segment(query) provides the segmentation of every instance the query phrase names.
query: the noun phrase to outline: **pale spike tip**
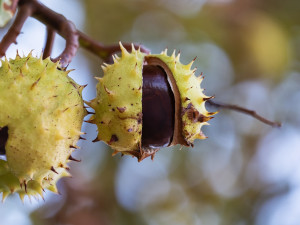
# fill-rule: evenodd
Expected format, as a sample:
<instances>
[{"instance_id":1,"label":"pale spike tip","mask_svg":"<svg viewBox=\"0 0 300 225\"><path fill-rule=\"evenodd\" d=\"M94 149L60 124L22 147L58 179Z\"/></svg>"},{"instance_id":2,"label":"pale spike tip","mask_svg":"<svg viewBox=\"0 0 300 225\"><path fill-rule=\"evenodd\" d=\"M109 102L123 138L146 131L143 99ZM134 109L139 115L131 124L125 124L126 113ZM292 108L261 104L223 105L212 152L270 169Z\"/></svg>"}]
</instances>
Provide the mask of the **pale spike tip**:
<instances>
[{"instance_id":1,"label":"pale spike tip","mask_svg":"<svg viewBox=\"0 0 300 225\"><path fill-rule=\"evenodd\" d=\"M129 54L125 47L122 45L121 41L119 41L120 48L122 53L122 56L130 55Z\"/></svg>"},{"instance_id":2,"label":"pale spike tip","mask_svg":"<svg viewBox=\"0 0 300 225\"><path fill-rule=\"evenodd\" d=\"M133 43L131 43L132 53L135 53L136 51L135 47Z\"/></svg>"}]
</instances>

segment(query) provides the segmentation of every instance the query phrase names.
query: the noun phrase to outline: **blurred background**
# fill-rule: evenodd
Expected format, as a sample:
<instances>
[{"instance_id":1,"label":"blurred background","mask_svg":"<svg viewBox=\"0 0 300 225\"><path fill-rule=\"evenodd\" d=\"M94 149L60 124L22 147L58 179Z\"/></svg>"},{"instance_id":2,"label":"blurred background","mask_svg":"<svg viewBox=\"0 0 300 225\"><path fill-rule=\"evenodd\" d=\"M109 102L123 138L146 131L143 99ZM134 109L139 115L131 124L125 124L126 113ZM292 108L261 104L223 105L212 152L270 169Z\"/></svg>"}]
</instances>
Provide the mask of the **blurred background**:
<instances>
[{"instance_id":1,"label":"blurred background","mask_svg":"<svg viewBox=\"0 0 300 225\"><path fill-rule=\"evenodd\" d=\"M99 225L129 224L170 225L300 225L300 36L300 0L149 0L42 0L43 3L73 21L78 28L97 40L107 44L115 43L119 41L140 43L151 49L152 53L159 53L167 47L170 55L173 50L181 51L182 62L187 63L197 56L194 66L198 68L198 74L204 72L205 78L202 84L207 95L216 95L216 101L235 104L252 109L271 120L280 121L284 125L280 129L267 126L244 114L223 110L203 129L209 139L196 141L194 148L184 148L176 147L163 149L156 154L154 161L148 158L139 163L131 157L111 156L112 150L101 142L95 143L90 142L96 137L96 126L85 123L82 128L86 135L87 141L80 141L81 150L77 150L74 156L83 160L79 163L70 163L73 178L62 179L58 184L61 196L46 192L45 200L26 199L23 204L17 195L9 197L0 207L0 225L54 225L80 224ZM68 68L76 70L70 74L78 84L89 84L82 95L86 101L95 98L95 76L101 76L101 60L81 48ZM26 54L34 48L34 54L39 55L44 46L45 36L45 26L33 19L29 19L26 23L16 45L10 47L7 56L14 58L17 50ZM57 56L62 50L65 43L63 39L57 36L53 56ZM0 30L0 39L6 33L7 27Z\"/></svg>"}]
</instances>

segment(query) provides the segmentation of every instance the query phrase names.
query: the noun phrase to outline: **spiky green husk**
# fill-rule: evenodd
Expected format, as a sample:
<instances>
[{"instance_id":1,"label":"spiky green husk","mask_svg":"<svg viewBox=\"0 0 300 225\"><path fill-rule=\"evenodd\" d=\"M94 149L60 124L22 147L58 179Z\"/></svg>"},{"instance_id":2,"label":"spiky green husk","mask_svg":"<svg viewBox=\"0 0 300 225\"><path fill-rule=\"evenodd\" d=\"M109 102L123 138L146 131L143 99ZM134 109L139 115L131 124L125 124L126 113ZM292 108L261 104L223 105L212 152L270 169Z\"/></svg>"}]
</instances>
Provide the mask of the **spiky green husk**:
<instances>
[{"instance_id":1,"label":"spiky green husk","mask_svg":"<svg viewBox=\"0 0 300 225\"><path fill-rule=\"evenodd\" d=\"M196 69L191 69L192 65L194 61L186 65L182 64L180 61L180 53L176 57L175 50L171 56L167 56L167 49L160 54L155 55L151 55L151 57L156 57L163 61L168 67L171 71L174 78L180 94L181 104L181 115L182 119L183 127L182 133L186 141L190 146L194 141L196 139L204 139L207 137L202 133L201 129L203 125L208 125L207 121L213 118L209 116L216 114L206 111L205 104L206 100L212 98L207 96L203 93L203 89L200 86L204 76L195 76Z\"/></svg>"},{"instance_id":2,"label":"spiky green husk","mask_svg":"<svg viewBox=\"0 0 300 225\"><path fill-rule=\"evenodd\" d=\"M90 122L97 124L98 128L98 140L102 140L113 148L119 151L127 151L139 149L140 141L141 143L142 125L142 70L144 54L138 50L134 50L130 53L121 45L122 55L120 58L118 56L114 56L114 64L110 65L105 65L102 67L104 72L103 78L96 78L100 81L97 86L97 95L95 99L88 103L95 110L96 114L91 117Z\"/></svg>"},{"instance_id":3,"label":"spiky green husk","mask_svg":"<svg viewBox=\"0 0 300 225\"><path fill-rule=\"evenodd\" d=\"M86 111L83 107L83 101L81 95L83 87L75 83L68 75L68 71L64 71L60 69L58 63L54 63L48 58L44 59L32 57L30 53L27 57L21 57L17 55L16 59L3 61L0 70L0 127L8 126L8 139L6 145L6 155L7 161L0 160L0 193L3 192L3 199L8 193L18 192L22 200L26 192L28 196L37 194L42 195L42 190L47 189L56 192L56 181L63 176L69 176L67 163L81 132L81 127Z\"/></svg>"},{"instance_id":4,"label":"spiky green husk","mask_svg":"<svg viewBox=\"0 0 300 225\"><path fill-rule=\"evenodd\" d=\"M182 127L180 131L187 145L192 145L195 139L203 139L205 137L201 131L202 126L208 124L207 122L214 113L209 113L205 108L205 101L210 98L203 94L203 90L200 85L203 78L195 76L195 70L191 69L193 61L187 65L183 65L175 54L168 56L166 51L156 55L149 54L147 55L137 50L132 46L132 52L129 54L120 42L120 47L122 51L122 58L114 57L114 64L103 66L104 78L95 78L99 80L97 87L97 97L88 103L95 111L95 115L92 116L89 122L96 124L98 127L98 137L95 141L100 140L104 141L115 150L114 154L119 151L125 154L131 154L140 160L150 155L154 155L156 151L145 156L146 152L141 151L141 143L142 125L139 120L142 115L142 70L143 64L148 60L145 58L157 58L169 68L172 74L167 75L174 77L180 95L179 99L181 107L180 112L182 113L176 118L181 120ZM124 111L118 109L125 109Z\"/></svg>"}]
</instances>

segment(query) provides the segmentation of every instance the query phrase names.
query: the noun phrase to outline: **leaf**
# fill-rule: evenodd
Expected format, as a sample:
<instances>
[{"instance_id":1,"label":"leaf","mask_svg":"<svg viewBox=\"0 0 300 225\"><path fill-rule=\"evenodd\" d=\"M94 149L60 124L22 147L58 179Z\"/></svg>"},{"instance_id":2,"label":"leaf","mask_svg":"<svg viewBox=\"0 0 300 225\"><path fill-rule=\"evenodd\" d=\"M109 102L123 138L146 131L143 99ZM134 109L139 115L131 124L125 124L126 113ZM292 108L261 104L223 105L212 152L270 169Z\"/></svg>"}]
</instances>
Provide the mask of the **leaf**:
<instances>
[{"instance_id":1,"label":"leaf","mask_svg":"<svg viewBox=\"0 0 300 225\"><path fill-rule=\"evenodd\" d=\"M15 0L0 0L0 27L3 27L11 20L15 13L17 5L17 1Z\"/></svg>"}]
</instances>

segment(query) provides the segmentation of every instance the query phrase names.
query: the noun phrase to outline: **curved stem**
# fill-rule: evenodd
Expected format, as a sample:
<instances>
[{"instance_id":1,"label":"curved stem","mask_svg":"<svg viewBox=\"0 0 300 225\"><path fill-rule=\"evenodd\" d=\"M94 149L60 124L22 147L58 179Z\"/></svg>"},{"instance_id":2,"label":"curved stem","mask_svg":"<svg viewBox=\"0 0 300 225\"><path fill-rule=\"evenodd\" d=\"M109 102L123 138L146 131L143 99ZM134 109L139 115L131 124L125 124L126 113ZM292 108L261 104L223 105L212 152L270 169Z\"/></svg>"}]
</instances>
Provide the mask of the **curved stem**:
<instances>
[{"instance_id":1,"label":"curved stem","mask_svg":"<svg viewBox=\"0 0 300 225\"><path fill-rule=\"evenodd\" d=\"M21 31L22 28L27 18L31 16L33 12L33 10L31 6L27 5L23 5L19 7L15 20L10 28L6 34L3 38L0 43L0 57L4 56L7 50L12 43L17 43L16 40Z\"/></svg>"},{"instance_id":2,"label":"curved stem","mask_svg":"<svg viewBox=\"0 0 300 225\"><path fill-rule=\"evenodd\" d=\"M236 105L229 104L217 103L211 100L207 100L206 102L215 107L220 108L232 110L237 111L242 113L247 114L260 121L264 123L273 127L281 127L281 123L271 121L257 114L254 110L250 110Z\"/></svg>"},{"instance_id":3,"label":"curved stem","mask_svg":"<svg viewBox=\"0 0 300 225\"><path fill-rule=\"evenodd\" d=\"M61 67L67 66L75 55L79 46L78 37L77 31L74 24L68 20L62 15L55 12L39 2L34 0L20 0L19 3L20 6L24 5L28 5L30 7L34 9L32 16L54 30L63 37L64 37L66 41L66 45L63 51L58 57L53 60L56 61L60 60Z\"/></svg>"},{"instance_id":4,"label":"curved stem","mask_svg":"<svg viewBox=\"0 0 300 225\"><path fill-rule=\"evenodd\" d=\"M78 49L79 45L84 48L93 53L101 58L106 61L110 61L111 56L116 53L120 51L120 46L116 44L117 45L108 45L106 46L101 43L94 40L75 28L75 26L72 22L68 20L62 15L55 12L36 0L19 0L19 11L16 19L13 25L7 34L3 39L0 44L0 57L2 57L5 53L10 44L14 43L26 19L30 16L35 18L44 24L50 29L52 29L63 37L66 41L66 45L64 50L54 61L60 60L61 66L65 67L65 66L69 64L76 53ZM47 43L45 51L46 55L50 55L51 51L51 46L52 42L50 42L51 37L48 36L49 51L48 53ZM144 47L140 45L133 45L136 49L140 48L141 52L150 53L150 51ZM123 45L127 50L131 50L132 45L128 43L123 43ZM54 35L52 34L48 32L48 35Z\"/></svg>"},{"instance_id":5,"label":"curved stem","mask_svg":"<svg viewBox=\"0 0 300 225\"><path fill-rule=\"evenodd\" d=\"M84 48L98 56L104 60L106 60L112 55L120 51L120 47L118 44L112 45L103 45L103 44L92 39L88 36L82 32L78 30L77 32L79 35L79 40L80 46ZM150 53L150 50L141 45L137 45L135 44L133 45L136 49L140 48L141 52L148 53L146 54ZM127 43L124 43L123 45L125 49L127 49L129 52L132 48L132 46L131 44Z\"/></svg>"},{"instance_id":6,"label":"curved stem","mask_svg":"<svg viewBox=\"0 0 300 225\"><path fill-rule=\"evenodd\" d=\"M56 33L55 32L52 28L48 27L47 28L47 36L45 48L43 54L43 59L44 59L51 56L51 54L53 47L55 36Z\"/></svg>"}]
</instances>

